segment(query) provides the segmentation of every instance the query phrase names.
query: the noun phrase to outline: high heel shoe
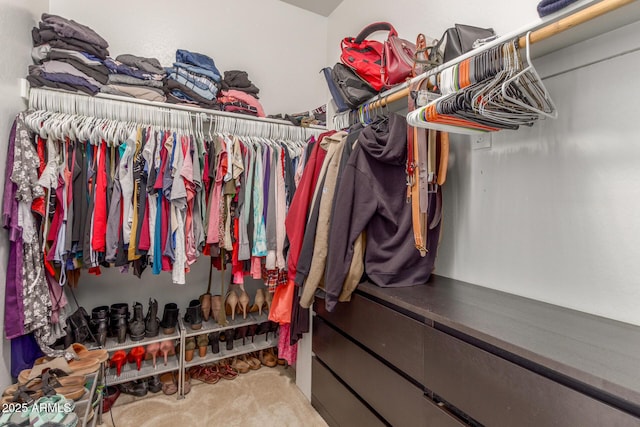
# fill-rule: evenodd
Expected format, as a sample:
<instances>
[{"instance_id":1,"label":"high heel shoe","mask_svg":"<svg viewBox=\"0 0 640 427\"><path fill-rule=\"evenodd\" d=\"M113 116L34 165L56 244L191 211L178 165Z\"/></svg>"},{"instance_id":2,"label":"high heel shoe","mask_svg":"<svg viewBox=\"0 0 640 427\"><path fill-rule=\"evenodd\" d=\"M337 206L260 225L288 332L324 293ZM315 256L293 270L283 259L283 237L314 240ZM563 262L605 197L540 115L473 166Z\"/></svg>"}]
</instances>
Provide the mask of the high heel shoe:
<instances>
[{"instance_id":1,"label":"high heel shoe","mask_svg":"<svg viewBox=\"0 0 640 427\"><path fill-rule=\"evenodd\" d=\"M279 325L277 322L269 321L269 327L266 334L266 339L268 340L269 335L270 331L273 335L272 336L274 339L279 330Z\"/></svg>"},{"instance_id":2,"label":"high heel shoe","mask_svg":"<svg viewBox=\"0 0 640 427\"><path fill-rule=\"evenodd\" d=\"M211 303L212 297L210 294L206 293L199 297L200 303L201 305L202 317L205 322L209 320L210 315L212 311L211 309L212 304ZM214 318L215 320L215 316L213 316Z\"/></svg>"},{"instance_id":3,"label":"high heel shoe","mask_svg":"<svg viewBox=\"0 0 640 427\"><path fill-rule=\"evenodd\" d=\"M256 334L258 326L257 324L250 324L252 325L248 325L247 337L251 337L251 341L252 343L254 342L254 338Z\"/></svg>"},{"instance_id":4,"label":"high heel shoe","mask_svg":"<svg viewBox=\"0 0 640 427\"><path fill-rule=\"evenodd\" d=\"M265 303L265 292L262 288L258 288L254 299L254 304L251 309L250 311L253 312L258 311L260 316L261 314L262 316L262 310Z\"/></svg>"},{"instance_id":5,"label":"high heel shoe","mask_svg":"<svg viewBox=\"0 0 640 427\"><path fill-rule=\"evenodd\" d=\"M245 341L248 331L249 326L242 326L235 329L235 335L234 339L238 339L242 338L242 345L245 345Z\"/></svg>"},{"instance_id":6,"label":"high heel shoe","mask_svg":"<svg viewBox=\"0 0 640 427\"><path fill-rule=\"evenodd\" d=\"M151 357L153 361L153 367L156 368L156 362L157 356L160 350L160 342L155 342L157 343L152 343L148 345L147 344L146 350L147 360L150 356Z\"/></svg>"},{"instance_id":7,"label":"high heel shoe","mask_svg":"<svg viewBox=\"0 0 640 427\"><path fill-rule=\"evenodd\" d=\"M238 297L235 291L231 289L227 295L225 302L225 310L228 305L230 309L231 310L227 310L226 313L227 315L231 315L232 320L234 320L235 316L236 307L238 303Z\"/></svg>"},{"instance_id":8,"label":"high heel shoe","mask_svg":"<svg viewBox=\"0 0 640 427\"><path fill-rule=\"evenodd\" d=\"M243 288L238 299L239 304L242 311L243 317L243 319L246 319L247 315L247 310L250 299L248 294Z\"/></svg>"},{"instance_id":9,"label":"high heel shoe","mask_svg":"<svg viewBox=\"0 0 640 427\"><path fill-rule=\"evenodd\" d=\"M160 344L160 348L159 348L163 355L164 359L164 366L167 366L167 359L169 355L173 355L175 354L175 350L174 341L172 340L165 340L167 341L162 341Z\"/></svg>"},{"instance_id":10,"label":"high heel shoe","mask_svg":"<svg viewBox=\"0 0 640 427\"><path fill-rule=\"evenodd\" d=\"M265 291L265 302L267 306L267 311L270 312L270 309L273 297L273 293L268 291Z\"/></svg>"},{"instance_id":11,"label":"high heel shoe","mask_svg":"<svg viewBox=\"0 0 640 427\"><path fill-rule=\"evenodd\" d=\"M118 350L112 355L110 359L109 364L110 368L115 366L117 371L117 376L120 376L122 368L122 367L127 361L127 355L125 351L123 350Z\"/></svg>"},{"instance_id":12,"label":"high heel shoe","mask_svg":"<svg viewBox=\"0 0 640 427\"><path fill-rule=\"evenodd\" d=\"M265 321L257 325L257 329L255 333L255 335L257 335L268 334L270 326L269 321ZM266 342L266 338L265 336L265 340Z\"/></svg>"},{"instance_id":13,"label":"high heel shoe","mask_svg":"<svg viewBox=\"0 0 640 427\"><path fill-rule=\"evenodd\" d=\"M127 356L127 359L129 363L134 363L135 361L137 368L139 372L141 368L142 361L145 355L145 348L141 346L137 346L137 347L132 348Z\"/></svg>"},{"instance_id":14,"label":"high heel shoe","mask_svg":"<svg viewBox=\"0 0 640 427\"><path fill-rule=\"evenodd\" d=\"M223 304L222 297L219 295L215 295L211 296L211 318L215 321L217 322L218 317L222 309Z\"/></svg>"}]
</instances>

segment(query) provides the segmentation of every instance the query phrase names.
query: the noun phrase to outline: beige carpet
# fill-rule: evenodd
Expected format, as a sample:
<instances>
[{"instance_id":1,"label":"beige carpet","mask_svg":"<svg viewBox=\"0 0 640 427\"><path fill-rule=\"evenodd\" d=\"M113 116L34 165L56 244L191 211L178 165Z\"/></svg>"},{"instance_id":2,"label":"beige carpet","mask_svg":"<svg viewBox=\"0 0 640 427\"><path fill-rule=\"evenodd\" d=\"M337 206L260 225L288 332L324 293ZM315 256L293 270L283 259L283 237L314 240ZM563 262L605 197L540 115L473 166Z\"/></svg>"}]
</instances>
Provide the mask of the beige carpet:
<instances>
[{"instance_id":1,"label":"beige carpet","mask_svg":"<svg viewBox=\"0 0 640 427\"><path fill-rule=\"evenodd\" d=\"M202 426L275 427L289 426L294 427L323 427L327 425L295 384L293 369L261 367L261 369L240 375L234 380L222 380L213 386L193 380L191 392L182 400L177 400L175 396L165 396L162 392L142 398L121 395L112 410L115 427L172 427L183 426L198 427ZM113 426L110 414L105 413L102 421L108 426Z\"/></svg>"}]
</instances>

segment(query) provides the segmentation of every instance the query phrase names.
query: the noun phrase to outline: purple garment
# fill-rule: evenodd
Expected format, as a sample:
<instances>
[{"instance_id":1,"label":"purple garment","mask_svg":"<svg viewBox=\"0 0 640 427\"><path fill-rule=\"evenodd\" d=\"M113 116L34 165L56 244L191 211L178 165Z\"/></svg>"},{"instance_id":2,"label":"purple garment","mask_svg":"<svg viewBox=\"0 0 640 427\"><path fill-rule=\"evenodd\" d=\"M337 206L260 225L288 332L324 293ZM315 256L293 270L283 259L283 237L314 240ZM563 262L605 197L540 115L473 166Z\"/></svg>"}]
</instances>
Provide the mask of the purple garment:
<instances>
[{"instance_id":1,"label":"purple garment","mask_svg":"<svg viewBox=\"0 0 640 427\"><path fill-rule=\"evenodd\" d=\"M271 151L270 147L266 146L265 145L263 153L264 176L263 187L263 219L266 226L267 216L269 195L270 173L270 169Z\"/></svg>"},{"instance_id":2,"label":"purple garment","mask_svg":"<svg viewBox=\"0 0 640 427\"><path fill-rule=\"evenodd\" d=\"M23 279L22 272L23 258L23 249L22 230L18 223L18 203L16 197L17 185L10 179L13 172L15 142L17 121L14 121L10 134L5 175L5 181L3 201L3 227L8 230L10 243L5 289L5 311L4 322L6 338L10 339L18 337L24 334Z\"/></svg>"},{"instance_id":3,"label":"purple garment","mask_svg":"<svg viewBox=\"0 0 640 427\"><path fill-rule=\"evenodd\" d=\"M32 334L27 334L11 340L11 373L12 377L17 378L21 371L32 368L36 359L44 355L43 354Z\"/></svg>"},{"instance_id":4,"label":"purple garment","mask_svg":"<svg viewBox=\"0 0 640 427\"><path fill-rule=\"evenodd\" d=\"M44 78L50 81L63 83L75 86L79 86L84 87L90 90L94 95L99 92L99 87L96 86L88 82L87 80L80 77L68 74L62 73L47 73L43 71L41 74L43 78Z\"/></svg>"},{"instance_id":5,"label":"purple garment","mask_svg":"<svg viewBox=\"0 0 640 427\"><path fill-rule=\"evenodd\" d=\"M133 77L145 80L155 80L159 81L163 80L163 75L145 72L133 67L126 65L112 59L112 58L108 58L102 63L108 68L111 73L116 74L124 74Z\"/></svg>"}]
</instances>

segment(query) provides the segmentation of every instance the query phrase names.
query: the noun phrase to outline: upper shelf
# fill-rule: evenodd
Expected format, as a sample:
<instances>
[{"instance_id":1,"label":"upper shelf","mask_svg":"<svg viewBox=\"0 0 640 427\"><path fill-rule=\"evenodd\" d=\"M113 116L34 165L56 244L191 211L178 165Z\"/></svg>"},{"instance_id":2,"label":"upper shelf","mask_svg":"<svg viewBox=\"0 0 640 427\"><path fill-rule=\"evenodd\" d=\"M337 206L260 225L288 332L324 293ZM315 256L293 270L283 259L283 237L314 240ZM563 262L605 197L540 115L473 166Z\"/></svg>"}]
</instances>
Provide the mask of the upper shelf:
<instances>
[{"instance_id":1,"label":"upper shelf","mask_svg":"<svg viewBox=\"0 0 640 427\"><path fill-rule=\"evenodd\" d=\"M409 84L434 75L447 68L492 47L522 36L548 26L558 25L558 22L592 6L610 4L624 4L616 9L591 19L580 25L573 26L549 37L535 42L531 48L531 57L535 59L561 49L630 24L640 20L640 2L636 0L581 0L553 14L537 20L517 30L502 35L494 41L454 59L410 80L409 82L398 85L370 99L364 104L371 104L379 100L386 98L391 111L399 111L407 107L405 98L408 93ZM345 112L335 115L338 117L349 113ZM397 103L398 99L403 101Z\"/></svg>"}]
</instances>

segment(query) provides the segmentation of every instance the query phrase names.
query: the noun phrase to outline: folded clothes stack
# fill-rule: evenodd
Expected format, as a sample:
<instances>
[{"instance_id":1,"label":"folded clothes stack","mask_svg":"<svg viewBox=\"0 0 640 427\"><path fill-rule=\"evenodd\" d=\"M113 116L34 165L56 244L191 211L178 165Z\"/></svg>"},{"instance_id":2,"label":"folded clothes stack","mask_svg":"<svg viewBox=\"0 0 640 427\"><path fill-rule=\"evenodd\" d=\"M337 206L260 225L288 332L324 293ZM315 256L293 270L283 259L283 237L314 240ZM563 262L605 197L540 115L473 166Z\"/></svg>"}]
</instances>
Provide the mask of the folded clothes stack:
<instances>
[{"instance_id":1,"label":"folded clothes stack","mask_svg":"<svg viewBox=\"0 0 640 427\"><path fill-rule=\"evenodd\" d=\"M264 111L262 106L258 100L245 92L240 91L233 89L228 90L222 90L218 99L221 109L225 111L250 115L261 117L265 117Z\"/></svg>"},{"instance_id":2,"label":"folded clothes stack","mask_svg":"<svg viewBox=\"0 0 640 427\"><path fill-rule=\"evenodd\" d=\"M264 112L262 107L258 100L259 89L249 80L247 72L238 70L225 71L222 83L222 91L218 101L222 110L230 112L252 115L260 117L264 117Z\"/></svg>"},{"instance_id":3,"label":"folded clothes stack","mask_svg":"<svg viewBox=\"0 0 640 427\"><path fill-rule=\"evenodd\" d=\"M168 102L181 104L198 105L207 108L217 108L217 97L220 85L221 77L213 59L203 54L192 52L179 48L176 52L176 61L171 68L167 68L167 77L164 87Z\"/></svg>"},{"instance_id":4,"label":"folded clothes stack","mask_svg":"<svg viewBox=\"0 0 640 427\"><path fill-rule=\"evenodd\" d=\"M29 75L27 79L33 87L40 87L44 86L73 91L79 91L90 94L96 94L108 80L108 71L102 62L108 55L108 43L94 31L90 28L71 20L44 13L38 27L33 27L32 36L34 46L32 56L36 65L29 67Z\"/></svg>"},{"instance_id":5,"label":"folded clothes stack","mask_svg":"<svg viewBox=\"0 0 640 427\"><path fill-rule=\"evenodd\" d=\"M101 92L105 93L138 98L151 101L166 102L166 97L163 90L163 81L166 77L166 73L156 58L147 58L129 54L118 55L115 60L109 57L103 62L110 72L107 84L101 88Z\"/></svg>"}]
</instances>

